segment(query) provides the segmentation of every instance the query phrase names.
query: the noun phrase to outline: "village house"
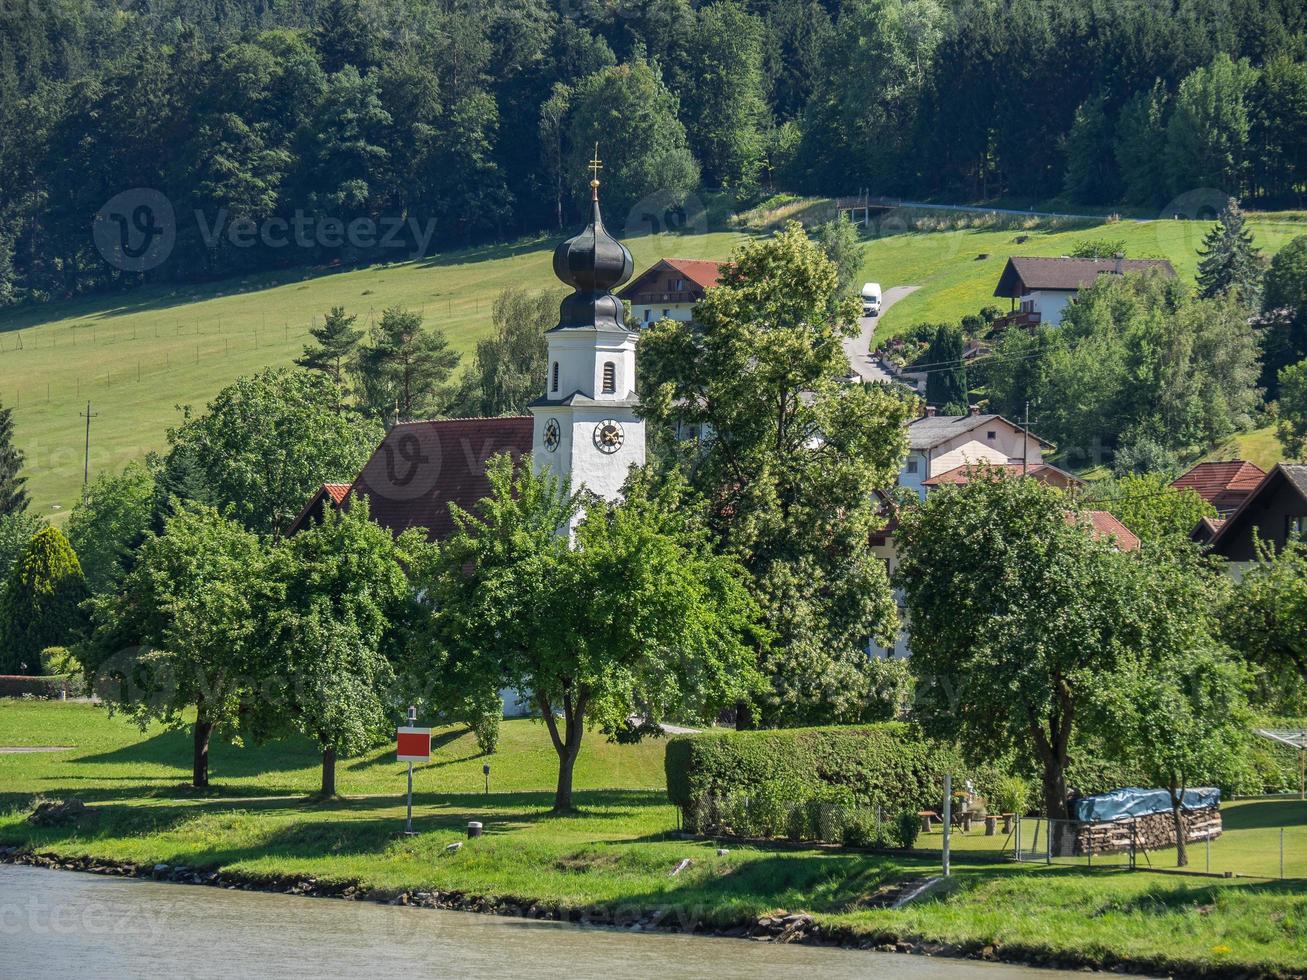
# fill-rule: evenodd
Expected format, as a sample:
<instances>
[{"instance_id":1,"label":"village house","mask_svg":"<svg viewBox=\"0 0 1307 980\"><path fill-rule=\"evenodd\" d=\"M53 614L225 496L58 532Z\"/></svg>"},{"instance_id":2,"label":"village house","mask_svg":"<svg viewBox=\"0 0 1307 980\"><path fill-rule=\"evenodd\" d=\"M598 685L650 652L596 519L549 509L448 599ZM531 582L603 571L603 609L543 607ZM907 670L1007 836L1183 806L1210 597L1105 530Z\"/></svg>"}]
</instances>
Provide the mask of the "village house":
<instances>
[{"instance_id":1,"label":"village house","mask_svg":"<svg viewBox=\"0 0 1307 980\"><path fill-rule=\"evenodd\" d=\"M707 289L717 286L720 266L716 261L664 258L657 262L634 279L617 294L619 299L630 302L632 318L647 327L663 319L690 321L693 306L702 299Z\"/></svg>"},{"instance_id":2,"label":"village house","mask_svg":"<svg viewBox=\"0 0 1307 980\"><path fill-rule=\"evenodd\" d=\"M1244 460L1202 462L1196 465L1172 482L1170 486L1177 490L1192 489L1205 501L1215 507L1219 519L1227 519L1260 484L1266 476L1266 472L1254 464Z\"/></svg>"},{"instance_id":3,"label":"village house","mask_svg":"<svg viewBox=\"0 0 1307 980\"><path fill-rule=\"evenodd\" d=\"M1170 262L1164 259L1127 259L1120 255L1110 259L1014 256L1009 258L994 291L994 296L1010 298L1012 313L996 321L995 326L1046 324L1057 326L1062 322L1066 306L1081 290L1091 285L1102 275L1118 275L1155 270L1168 278L1175 278L1175 272Z\"/></svg>"},{"instance_id":4,"label":"village house","mask_svg":"<svg viewBox=\"0 0 1307 980\"><path fill-rule=\"evenodd\" d=\"M926 482L956 468L970 464L1024 465L1028 468L1043 465L1043 453L1055 447L1000 415L980 413L974 406L970 414L959 416L939 416L929 407L926 415L913 420L908 427L909 448L897 485L914 490L923 500L928 489Z\"/></svg>"},{"instance_id":5,"label":"village house","mask_svg":"<svg viewBox=\"0 0 1307 980\"><path fill-rule=\"evenodd\" d=\"M1274 551L1279 551L1290 539L1301 539L1307 531L1307 465L1279 463L1275 465L1229 517L1218 524L1207 522L1212 531L1206 541L1209 552L1227 559L1229 572L1237 578L1256 557L1255 539L1259 539ZM1202 540L1203 526L1194 535Z\"/></svg>"},{"instance_id":6,"label":"village house","mask_svg":"<svg viewBox=\"0 0 1307 980\"><path fill-rule=\"evenodd\" d=\"M941 487L962 485L976 478L1031 478L1073 493L1084 484L1076 476L1044 460L1043 454L1056 448L1050 443L998 414L982 414L975 408L966 416L937 416L932 411L908 424L909 450L898 480L898 486L913 491L920 500ZM1068 520L1082 521L1092 537L1109 539L1122 552L1139 550L1141 540L1112 514L1104 511L1068 511ZM872 552L884 562L892 577L897 565L893 495L885 493L887 525L871 539ZM883 648L869 641L868 654L880 657L909 657L905 612L900 593L896 590L902 627L893 648Z\"/></svg>"}]
</instances>

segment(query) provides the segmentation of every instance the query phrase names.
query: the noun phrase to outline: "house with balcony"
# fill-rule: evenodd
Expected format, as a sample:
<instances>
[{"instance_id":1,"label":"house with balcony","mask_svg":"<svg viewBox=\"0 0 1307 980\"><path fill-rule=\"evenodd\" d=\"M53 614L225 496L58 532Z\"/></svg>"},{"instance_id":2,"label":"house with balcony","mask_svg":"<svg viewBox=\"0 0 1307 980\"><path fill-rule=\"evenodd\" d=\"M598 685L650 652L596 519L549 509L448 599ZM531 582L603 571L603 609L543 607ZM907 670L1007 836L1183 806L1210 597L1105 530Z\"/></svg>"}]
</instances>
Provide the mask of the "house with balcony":
<instances>
[{"instance_id":1,"label":"house with balcony","mask_svg":"<svg viewBox=\"0 0 1307 980\"><path fill-rule=\"evenodd\" d=\"M1170 262L1164 259L1125 259L1121 254L1109 259L1063 257L1042 257L1014 256L1008 259L993 295L1011 299L1011 312L995 321L994 326L999 329L1010 326L1029 326L1042 323L1056 326L1061 324L1067 306L1081 290L1090 286L1101 276L1154 271L1168 278L1175 278L1176 273Z\"/></svg>"},{"instance_id":2,"label":"house with balcony","mask_svg":"<svg viewBox=\"0 0 1307 980\"><path fill-rule=\"evenodd\" d=\"M690 321L692 308L704 295L706 290L717 285L720 266L716 261L663 258L635 278L617 294L620 299L630 303L633 318L643 327L648 327L662 319Z\"/></svg>"}]
</instances>

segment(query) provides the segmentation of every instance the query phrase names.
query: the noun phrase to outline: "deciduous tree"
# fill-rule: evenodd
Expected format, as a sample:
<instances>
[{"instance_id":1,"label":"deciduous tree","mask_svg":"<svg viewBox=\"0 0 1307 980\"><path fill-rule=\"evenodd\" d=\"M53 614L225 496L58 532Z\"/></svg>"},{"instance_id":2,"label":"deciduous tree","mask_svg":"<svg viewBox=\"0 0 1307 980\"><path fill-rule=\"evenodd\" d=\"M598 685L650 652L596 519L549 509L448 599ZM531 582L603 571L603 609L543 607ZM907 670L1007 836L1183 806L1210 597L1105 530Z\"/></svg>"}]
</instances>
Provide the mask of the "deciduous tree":
<instances>
[{"instance_id":1,"label":"deciduous tree","mask_svg":"<svg viewBox=\"0 0 1307 980\"><path fill-rule=\"evenodd\" d=\"M271 369L255 376L242 378L222 390L200 416L185 408L183 424L168 431L170 450L165 469L190 473L184 482L187 493L212 506L228 509L246 528L261 534L278 534L288 526L323 481L351 482L380 440L380 426L368 419L337 412L341 391L330 378L319 372Z\"/></svg>"},{"instance_id":2,"label":"deciduous tree","mask_svg":"<svg viewBox=\"0 0 1307 980\"><path fill-rule=\"evenodd\" d=\"M1066 773L1077 731L1092 728L1095 690L1118 668L1124 655L1161 648L1185 630L1204 600L1187 594L1174 575L1154 575L1170 558L1153 562L1146 553L1125 555L1074 517L1071 500L1061 491L1035 480L995 476L932 492L920 506L902 510L896 538L899 565L894 579L903 589L917 689L917 715L930 732L961 741L975 758L991 758L1015 745L1029 751L1042 773L1045 814L1054 820L1068 817Z\"/></svg>"},{"instance_id":3,"label":"deciduous tree","mask_svg":"<svg viewBox=\"0 0 1307 980\"><path fill-rule=\"evenodd\" d=\"M97 595L113 590L121 578L132 551L144 538L154 514L156 486L154 473L150 463L132 460L118 474L102 473L89 486L69 517L67 528L68 538L78 556L90 590Z\"/></svg>"},{"instance_id":4,"label":"deciduous tree","mask_svg":"<svg viewBox=\"0 0 1307 980\"><path fill-rule=\"evenodd\" d=\"M322 753L321 795L336 795L335 765L338 758L351 756L378 743L392 732L396 705L391 699L395 680L394 663L415 601L407 570L421 563L420 551L427 546L422 532L411 529L398 539L370 520L366 500L359 500L343 512L328 511L323 520L279 544L270 552L251 655L258 665L255 673L262 678L260 708L277 721L261 720L271 728L289 727L316 742Z\"/></svg>"},{"instance_id":5,"label":"deciduous tree","mask_svg":"<svg viewBox=\"0 0 1307 980\"><path fill-rule=\"evenodd\" d=\"M242 697L248 695L254 685L250 642L257 624L255 613L265 557L257 537L210 507L185 503L167 520L162 535L149 535L138 551L136 564L123 579L119 590L92 599L93 634L78 652L90 685L115 710L124 710L144 728L153 719L175 728L186 726L189 711L194 708L192 785L200 789L209 786L209 748L213 732L232 734L237 730Z\"/></svg>"},{"instance_id":6,"label":"deciduous tree","mask_svg":"<svg viewBox=\"0 0 1307 980\"><path fill-rule=\"evenodd\" d=\"M630 733L632 716L639 716L644 730L671 716L709 720L724 707L754 694L757 609L737 561L715 553L682 484L672 481L656 488L646 474L633 475L622 503L608 503L571 494L548 475L536 476L501 455L488 464L492 493L471 513L455 511L456 533L445 543L424 589L433 609L429 632L436 653L425 661L444 689L486 693L509 687L528 693L540 711L560 762L554 811L572 810L574 768L586 729L594 724L614 735ZM575 526L571 544L565 529Z\"/></svg>"},{"instance_id":7,"label":"deciduous tree","mask_svg":"<svg viewBox=\"0 0 1307 980\"><path fill-rule=\"evenodd\" d=\"M866 541L882 520L875 491L893 485L906 450L905 426L915 407L886 388L847 384L848 365L840 340L856 331L859 301L839 291L836 267L795 222L772 238L747 243L736 249L717 286L694 308L695 325L664 320L642 336L639 351L643 411L662 460L687 471L690 481L710 503L712 527L719 549L739 556L750 572L776 642L758 656L772 687L762 706L762 719L771 724L857 720L874 697L866 649L871 636L888 646L897 632L895 607L883 563L870 552ZM675 442L671 432L695 435Z\"/></svg>"}]
</instances>

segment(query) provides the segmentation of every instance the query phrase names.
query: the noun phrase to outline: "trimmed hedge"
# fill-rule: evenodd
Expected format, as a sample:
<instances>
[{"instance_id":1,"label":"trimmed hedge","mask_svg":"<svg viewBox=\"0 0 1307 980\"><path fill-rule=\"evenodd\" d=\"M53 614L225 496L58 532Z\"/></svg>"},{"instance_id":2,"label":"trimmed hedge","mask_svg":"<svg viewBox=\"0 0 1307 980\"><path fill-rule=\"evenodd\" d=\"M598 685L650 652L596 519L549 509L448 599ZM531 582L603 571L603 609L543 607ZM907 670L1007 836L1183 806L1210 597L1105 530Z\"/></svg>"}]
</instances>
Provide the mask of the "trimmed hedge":
<instances>
[{"instance_id":1,"label":"trimmed hedge","mask_svg":"<svg viewBox=\"0 0 1307 980\"><path fill-rule=\"evenodd\" d=\"M72 698L83 694L81 678L69 675L30 676L26 675L0 675L0 697L19 697L27 695L39 698L58 699L63 692Z\"/></svg>"},{"instance_id":2,"label":"trimmed hedge","mask_svg":"<svg viewBox=\"0 0 1307 980\"><path fill-rule=\"evenodd\" d=\"M842 803L854 808L883 809L886 813L930 807L938 793L939 747L903 722L872 725L740 732L720 731L673 737L666 746L665 767L669 800L680 808L687 830L707 829L718 821L714 816L736 800L748 800L751 807L768 806L770 801L799 807L811 801Z\"/></svg>"}]
</instances>

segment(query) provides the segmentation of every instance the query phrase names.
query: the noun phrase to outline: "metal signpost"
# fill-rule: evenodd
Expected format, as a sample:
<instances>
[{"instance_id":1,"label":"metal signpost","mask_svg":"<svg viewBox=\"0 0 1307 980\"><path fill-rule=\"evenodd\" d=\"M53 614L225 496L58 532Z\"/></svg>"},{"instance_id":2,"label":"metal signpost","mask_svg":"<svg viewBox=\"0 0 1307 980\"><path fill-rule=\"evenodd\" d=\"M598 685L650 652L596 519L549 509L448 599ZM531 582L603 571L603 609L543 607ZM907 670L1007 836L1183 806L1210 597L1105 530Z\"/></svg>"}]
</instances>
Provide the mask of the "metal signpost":
<instances>
[{"instance_id":1,"label":"metal signpost","mask_svg":"<svg viewBox=\"0 0 1307 980\"><path fill-rule=\"evenodd\" d=\"M397 761L408 762L407 781L407 815L405 835L413 835L412 814L413 762L430 761L431 729L415 727L416 717L416 708L410 705L408 713L409 726L397 728Z\"/></svg>"}]
</instances>

